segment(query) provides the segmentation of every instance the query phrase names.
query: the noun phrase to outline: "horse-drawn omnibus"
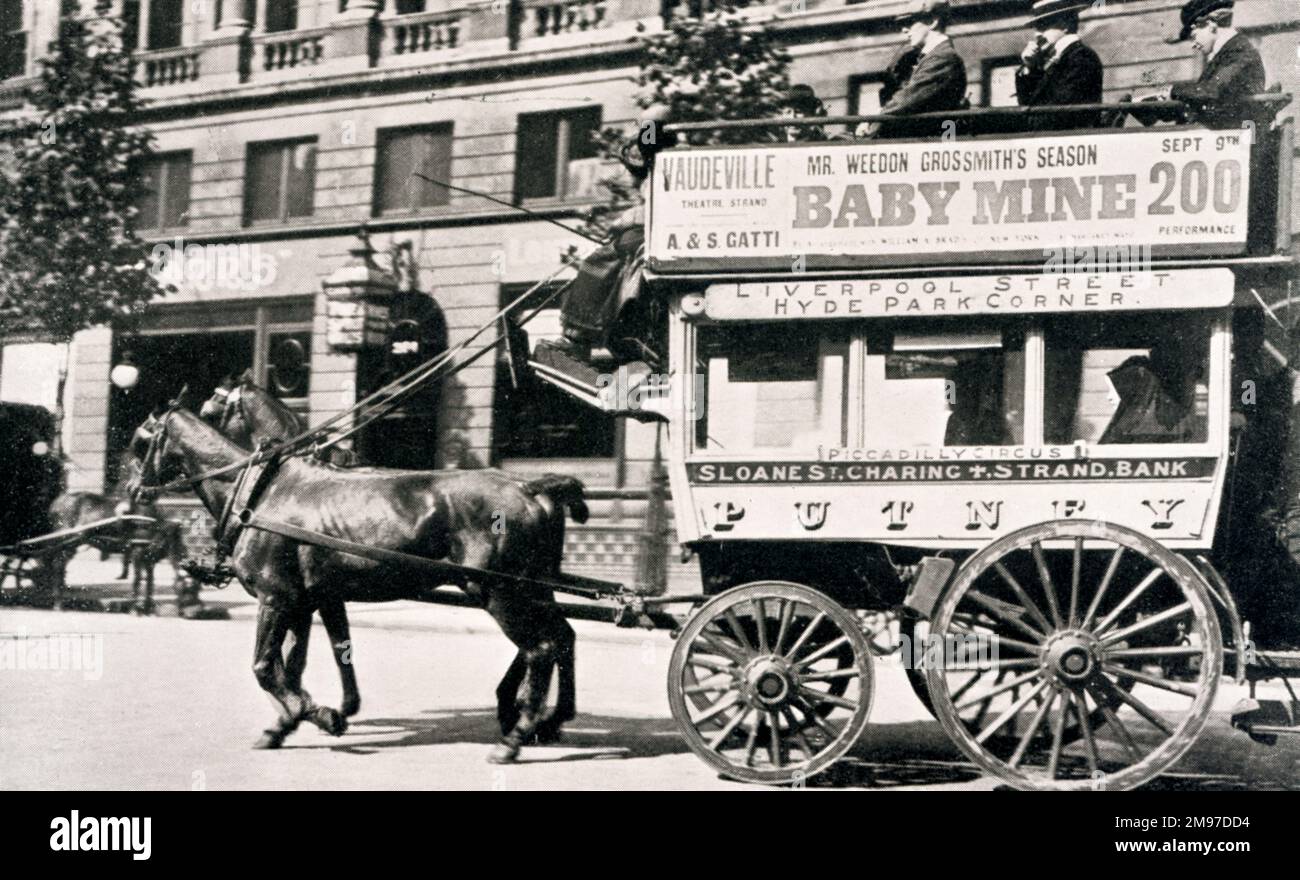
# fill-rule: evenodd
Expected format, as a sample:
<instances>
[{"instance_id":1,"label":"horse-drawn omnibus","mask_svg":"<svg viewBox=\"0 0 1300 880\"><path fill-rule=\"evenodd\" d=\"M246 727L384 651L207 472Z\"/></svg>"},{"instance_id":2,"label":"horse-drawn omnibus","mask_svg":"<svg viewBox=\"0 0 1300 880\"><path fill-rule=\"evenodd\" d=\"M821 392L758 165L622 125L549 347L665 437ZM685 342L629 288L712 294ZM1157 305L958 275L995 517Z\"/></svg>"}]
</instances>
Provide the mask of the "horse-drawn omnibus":
<instances>
[{"instance_id":1,"label":"horse-drawn omnibus","mask_svg":"<svg viewBox=\"0 0 1300 880\"><path fill-rule=\"evenodd\" d=\"M677 125L677 133L751 126L755 145L681 146L660 152L651 183L646 250L650 290L668 303L668 393L649 402L669 422L671 486L678 540L698 555L706 597L679 632L668 681L671 710L692 750L722 773L750 781L789 782L827 768L863 733L874 692L865 613L900 610L911 682L957 745L990 775L1022 788L1135 787L1176 764L1208 720L1222 669L1252 681L1295 671L1300 655L1256 645L1238 606L1298 608L1297 584L1261 563L1273 540L1250 514L1283 467L1275 428L1292 404L1268 399L1295 277L1290 220L1291 127L1218 131L1192 126L894 140L769 143L772 121ZM1265 703L1237 719L1253 736L1268 737L1295 725L1293 703Z\"/></svg>"}]
</instances>

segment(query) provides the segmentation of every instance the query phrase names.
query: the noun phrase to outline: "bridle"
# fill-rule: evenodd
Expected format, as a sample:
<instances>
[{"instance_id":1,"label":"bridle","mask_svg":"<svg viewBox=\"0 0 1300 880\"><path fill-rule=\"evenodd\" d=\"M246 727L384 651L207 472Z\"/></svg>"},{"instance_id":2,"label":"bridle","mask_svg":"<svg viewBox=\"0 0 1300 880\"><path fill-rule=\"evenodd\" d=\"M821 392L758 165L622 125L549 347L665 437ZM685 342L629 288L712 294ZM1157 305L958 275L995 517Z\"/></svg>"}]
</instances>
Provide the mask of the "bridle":
<instances>
[{"instance_id":1,"label":"bridle","mask_svg":"<svg viewBox=\"0 0 1300 880\"><path fill-rule=\"evenodd\" d=\"M137 502L147 496L151 498L168 492L192 487L209 479L242 470L246 471L258 464L276 457L281 450L274 447L260 447L252 453L230 464L194 475L183 475L165 483L149 483L159 479L158 470L154 463L161 443L166 441L169 417L179 409L185 389L180 394L160 416L151 416L137 432L153 427L149 434L149 443L141 469L139 482L131 497Z\"/></svg>"}]
</instances>

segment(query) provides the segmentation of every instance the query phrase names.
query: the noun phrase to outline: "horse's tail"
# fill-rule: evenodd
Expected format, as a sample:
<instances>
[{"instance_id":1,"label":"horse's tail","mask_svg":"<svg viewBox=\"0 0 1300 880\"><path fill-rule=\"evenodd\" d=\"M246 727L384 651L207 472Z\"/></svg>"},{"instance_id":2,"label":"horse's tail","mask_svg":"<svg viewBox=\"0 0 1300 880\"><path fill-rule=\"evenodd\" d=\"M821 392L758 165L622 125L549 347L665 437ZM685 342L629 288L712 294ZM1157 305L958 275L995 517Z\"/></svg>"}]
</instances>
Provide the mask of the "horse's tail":
<instances>
[{"instance_id":1,"label":"horse's tail","mask_svg":"<svg viewBox=\"0 0 1300 880\"><path fill-rule=\"evenodd\" d=\"M589 510L585 500L585 485L579 480L570 476L555 474L545 474L524 484L522 489L531 496L546 495L552 502L565 508L573 522L584 523L589 519Z\"/></svg>"}]
</instances>

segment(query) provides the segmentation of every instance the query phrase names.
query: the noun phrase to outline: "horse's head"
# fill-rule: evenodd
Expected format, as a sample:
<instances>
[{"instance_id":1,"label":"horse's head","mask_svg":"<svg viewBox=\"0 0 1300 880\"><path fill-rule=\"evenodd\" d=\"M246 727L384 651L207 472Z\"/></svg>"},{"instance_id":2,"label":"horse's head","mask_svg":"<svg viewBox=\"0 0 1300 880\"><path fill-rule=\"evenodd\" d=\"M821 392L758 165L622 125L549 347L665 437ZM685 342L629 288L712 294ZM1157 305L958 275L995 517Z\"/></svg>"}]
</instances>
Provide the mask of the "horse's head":
<instances>
[{"instance_id":1,"label":"horse's head","mask_svg":"<svg viewBox=\"0 0 1300 880\"><path fill-rule=\"evenodd\" d=\"M180 477L184 470L184 458L171 435L173 421L180 415L193 416L181 409L181 401L186 392L184 387L177 398L170 402L167 407L150 414L134 433L128 447L131 456L138 465L128 476L125 486L131 499L138 501L143 491L157 488Z\"/></svg>"}]
</instances>

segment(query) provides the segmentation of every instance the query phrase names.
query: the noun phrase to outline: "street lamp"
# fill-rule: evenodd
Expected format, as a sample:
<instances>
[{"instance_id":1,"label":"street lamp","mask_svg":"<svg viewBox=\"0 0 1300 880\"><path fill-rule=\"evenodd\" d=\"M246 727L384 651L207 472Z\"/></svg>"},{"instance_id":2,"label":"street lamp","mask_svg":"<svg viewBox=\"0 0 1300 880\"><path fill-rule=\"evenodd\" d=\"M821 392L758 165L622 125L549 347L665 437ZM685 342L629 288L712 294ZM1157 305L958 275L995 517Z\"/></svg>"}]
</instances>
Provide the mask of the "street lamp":
<instances>
[{"instance_id":1,"label":"street lamp","mask_svg":"<svg viewBox=\"0 0 1300 880\"><path fill-rule=\"evenodd\" d=\"M110 381L116 387L124 391L130 391L138 384L140 371L133 361L132 353L128 351L124 353L122 360L119 364L113 367L110 373Z\"/></svg>"},{"instance_id":2,"label":"street lamp","mask_svg":"<svg viewBox=\"0 0 1300 880\"><path fill-rule=\"evenodd\" d=\"M397 288L397 280L392 274L380 268L373 260L374 252L364 226L358 234L359 243L349 251L352 258L322 282L327 300L326 336L328 344L338 352L355 352L387 345L390 328L390 302Z\"/></svg>"}]
</instances>

